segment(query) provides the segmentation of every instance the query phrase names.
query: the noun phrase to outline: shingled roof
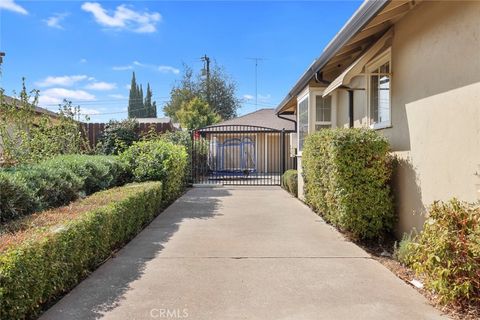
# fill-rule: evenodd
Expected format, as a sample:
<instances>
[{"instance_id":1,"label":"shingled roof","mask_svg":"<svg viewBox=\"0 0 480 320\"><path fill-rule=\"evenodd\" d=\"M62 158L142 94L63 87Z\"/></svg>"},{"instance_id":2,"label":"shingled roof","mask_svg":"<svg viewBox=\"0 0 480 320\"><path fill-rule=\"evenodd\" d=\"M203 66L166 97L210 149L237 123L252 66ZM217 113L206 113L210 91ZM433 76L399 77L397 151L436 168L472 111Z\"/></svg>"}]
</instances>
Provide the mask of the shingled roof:
<instances>
[{"instance_id":1,"label":"shingled roof","mask_svg":"<svg viewBox=\"0 0 480 320\"><path fill-rule=\"evenodd\" d=\"M277 130L293 131L295 130L295 126L294 122L287 120L279 118L275 113L275 109L265 108L228 120L222 122L205 128L220 126L252 126L269 128ZM294 121L295 117L294 115L284 116Z\"/></svg>"}]
</instances>

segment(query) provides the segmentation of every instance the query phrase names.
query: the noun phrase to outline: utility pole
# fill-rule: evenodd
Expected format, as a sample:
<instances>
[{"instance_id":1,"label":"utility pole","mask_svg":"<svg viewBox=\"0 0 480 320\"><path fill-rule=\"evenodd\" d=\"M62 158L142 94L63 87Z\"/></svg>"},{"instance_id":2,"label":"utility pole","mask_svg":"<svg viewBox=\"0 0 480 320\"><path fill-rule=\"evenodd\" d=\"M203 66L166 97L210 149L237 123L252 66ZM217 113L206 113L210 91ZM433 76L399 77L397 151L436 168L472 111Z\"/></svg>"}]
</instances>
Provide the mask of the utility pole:
<instances>
[{"instance_id":1,"label":"utility pole","mask_svg":"<svg viewBox=\"0 0 480 320\"><path fill-rule=\"evenodd\" d=\"M255 57L253 58L248 58L246 59L255 61L255 110L259 109L258 108L258 62L265 60L262 58Z\"/></svg>"},{"instance_id":2,"label":"utility pole","mask_svg":"<svg viewBox=\"0 0 480 320\"><path fill-rule=\"evenodd\" d=\"M210 58L205 54L201 59L204 63L204 67L203 72L205 73L206 77L206 82L207 100L207 101L210 106Z\"/></svg>"}]
</instances>

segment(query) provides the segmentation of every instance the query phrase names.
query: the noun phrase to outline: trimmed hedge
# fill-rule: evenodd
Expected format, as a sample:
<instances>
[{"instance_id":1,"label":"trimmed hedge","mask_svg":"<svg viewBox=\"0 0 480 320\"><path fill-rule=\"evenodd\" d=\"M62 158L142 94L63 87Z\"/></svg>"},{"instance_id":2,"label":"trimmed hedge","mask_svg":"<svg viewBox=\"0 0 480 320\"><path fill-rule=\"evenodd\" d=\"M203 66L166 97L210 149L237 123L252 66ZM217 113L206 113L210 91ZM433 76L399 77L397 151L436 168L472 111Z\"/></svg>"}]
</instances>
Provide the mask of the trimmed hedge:
<instances>
[{"instance_id":1,"label":"trimmed hedge","mask_svg":"<svg viewBox=\"0 0 480 320\"><path fill-rule=\"evenodd\" d=\"M134 181L139 182L153 180L162 181L164 188L164 200L169 201L177 198L185 186L185 178L188 173L187 162L188 164L188 156L184 146L174 144L170 142L159 139L152 139L154 140L140 141L135 143L123 153L121 155L121 159L130 169L132 173Z\"/></svg>"},{"instance_id":2,"label":"trimmed hedge","mask_svg":"<svg viewBox=\"0 0 480 320\"><path fill-rule=\"evenodd\" d=\"M463 307L470 305L480 307L480 204L470 204L454 199L446 203L436 202L430 207L428 217L424 225L423 230L413 241L407 243L406 257L402 261L414 269L424 280L426 287L435 292L442 303L459 305Z\"/></svg>"},{"instance_id":3,"label":"trimmed hedge","mask_svg":"<svg viewBox=\"0 0 480 320\"><path fill-rule=\"evenodd\" d=\"M23 166L3 171L0 175L0 222L4 223L12 219L38 211L67 204L80 196L84 196L100 190L123 184L130 180L130 175L125 165L117 157L77 155L55 157L50 160L44 161L36 165Z\"/></svg>"},{"instance_id":4,"label":"trimmed hedge","mask_svg":"<svg viewBox=\"0 0 480 320\"><path fill-rule=\"evenodd\" d=\"M389 145L386 139L376 132L368 129L345 129L326 129L310 135L306 139L302 159L306 202L324 217L329 222L344 230L349 231L355 237L365 239L377 238L392 228L394 223L394 216L393 203L389 183L392 171L389 153Z\"/></svg>"},{"instance_id":5,"label":"trimmed hedge","mask_svg":"<svg viewBox=\"0 0 480 320\"><path fill-rule=\"evenodd\" d=\"M285 172L282 177L282 187L290 193L294 195L296 198L298 195L298 175L297 170L290 169Z\"/></svg>"},{"instance_id":6,"label":"trimmed hedge","mask_svg":"<svg viewBox=\"0 0 480 320\"><path fill-rule=\"evenodd\" d=\"M17 233L24 233L17 238L0 248L0 319L18 319L35 316L43 304L72 288L92 270L106 259L114 249L119 247L139 232L143 226L154 218L162 207L162 185L159 181L139 184L133 184L100 192L72 204L68 207L51 210L27 217L21 227L17 225L23 221L16 222ZM48 223L49 219L62 221L52 224ZM73 218L67 214L78 213Z\"/></svg>"}]
</instances>

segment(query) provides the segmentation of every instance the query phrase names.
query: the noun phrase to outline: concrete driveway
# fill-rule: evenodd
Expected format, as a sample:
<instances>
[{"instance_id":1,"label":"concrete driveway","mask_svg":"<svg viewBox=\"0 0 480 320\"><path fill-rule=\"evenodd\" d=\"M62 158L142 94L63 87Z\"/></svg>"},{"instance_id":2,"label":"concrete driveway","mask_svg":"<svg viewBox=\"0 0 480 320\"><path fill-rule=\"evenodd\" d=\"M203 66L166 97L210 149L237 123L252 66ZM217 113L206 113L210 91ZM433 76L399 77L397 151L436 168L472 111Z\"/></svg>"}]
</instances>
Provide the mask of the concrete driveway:
<instances>
[{"instance_id":1,"label":"concrete driveway","mask_svg":"<svg viewBox=\"0 0 480 320\"><path fill-rule=\"evenodd\" d=\"M307 207L278 187L222 187L218 188L193 188L157 218L131 242L43 315L43 319L200 319L442 319L440 313L428 304L424 298L354 244L345 240L336 230L326 224Z\"/></svg>"}]
</instances>

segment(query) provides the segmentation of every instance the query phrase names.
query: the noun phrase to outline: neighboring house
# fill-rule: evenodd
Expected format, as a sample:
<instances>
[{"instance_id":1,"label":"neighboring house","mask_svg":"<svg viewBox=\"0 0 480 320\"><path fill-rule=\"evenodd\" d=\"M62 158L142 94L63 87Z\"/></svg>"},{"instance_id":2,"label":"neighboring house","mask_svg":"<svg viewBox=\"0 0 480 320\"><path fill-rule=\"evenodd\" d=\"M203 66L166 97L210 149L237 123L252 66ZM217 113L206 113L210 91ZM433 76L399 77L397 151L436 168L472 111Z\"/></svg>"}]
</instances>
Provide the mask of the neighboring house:
<instances>
[{"instance_id":1,"label":"neighboring house","mask_svg":"<svg viewBox=\"0 0 480 320\"><path fill-rule=\"evenodd\" d=\"M307 134L323 128L338 127L366 127L381 132L390 142L393 153L399 160L394 179L394 193L399 217L398 234L423 227L425 208L437 200L446 200L453 197L472 202L479 199L480 176L480 1L380 1L365 1L327 46L319 57L302 76L276 110L278 114L295 114L298 122L298 168L301 168L303 142ZM301 193L303 184L299 173L299 189Z\"/></svg>"},{"instance_id":2,"label":"neighboring house","mask_svg":"<svg viewBox=\"0 0 480 320\"><path fill-rule=\"evenodd\" d=\"M274 109L260 109L260 110L210 126L196 130L196 134L200 135L208 141L209 145L208 173L217 179L262 177L264 184L280 184L280 176L284 171L292 168L296 165L294 157L290 154L291 136L295 131L295 125L294 116L289 116L284 119L277 117Z\"/></svg>"}]
</instances>

